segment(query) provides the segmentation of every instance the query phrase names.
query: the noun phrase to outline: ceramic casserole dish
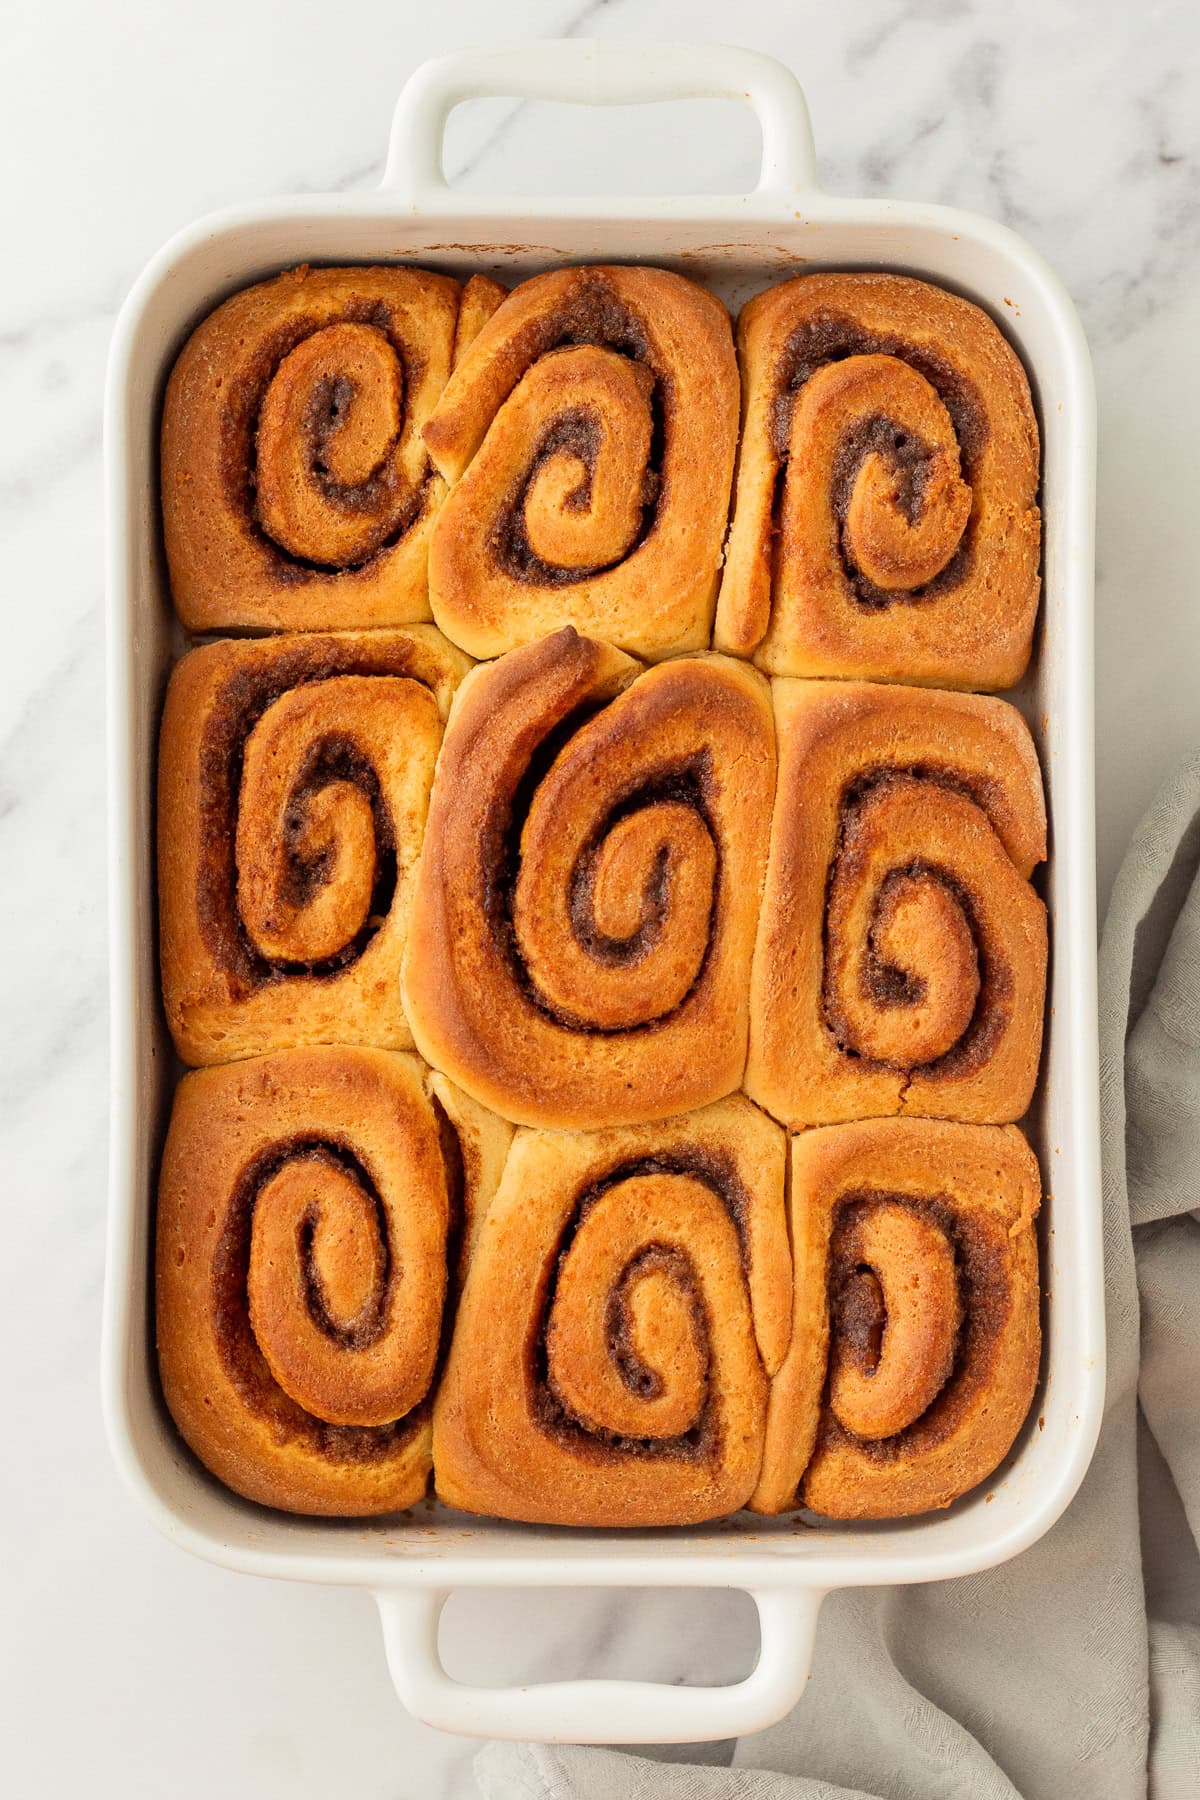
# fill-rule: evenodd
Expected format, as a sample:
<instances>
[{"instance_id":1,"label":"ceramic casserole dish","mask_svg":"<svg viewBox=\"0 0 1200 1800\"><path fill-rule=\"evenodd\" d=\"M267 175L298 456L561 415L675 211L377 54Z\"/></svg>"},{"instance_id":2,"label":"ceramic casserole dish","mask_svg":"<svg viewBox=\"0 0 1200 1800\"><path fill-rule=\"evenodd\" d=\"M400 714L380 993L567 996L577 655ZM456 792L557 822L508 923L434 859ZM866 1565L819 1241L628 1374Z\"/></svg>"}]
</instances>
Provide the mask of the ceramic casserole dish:
<instances>
[{"instance_id":1,"label":"ceramic casserole dish","mask_svg":"<svg viewBox=\"0 0 1200 1800\"><path fill-rule=\"evenodd\" d=\"M111 1167L103 1389L112 1453L141 1506L175 1544L247 1574L367 1587L378 1596L390 1669L405 1706L442 1730L554 1741L688 1741L754 1732L780 1718L804 1692L819 1602L832 1587L940 1580L992 1566L1030 1546L1062 1513L1082 1479L1099 1429L1104 1378L1095 965L1092 709L1094 403L1088 351L1070 299L1043 261L1008 229L982 218L936 206L827 196L817 188L805 99L787 69L750 51L559 41L459 53L418 69L401 95L380 190L239 206L187 229L156 255L131 292L115 331L107 387L110 892L112 1040ZM732 309L779 277L822 267L902 270L959 291L988 311L1020 353L1031 381L1043 439L1044 591L1032 669L1012 698L1030 721L1042 761L1053 829L1044 890L1051 918L1052 968L1041 1085L1028 1127L1048 1189L1042 1219L1045 1348L1040 1393L1012 1452L991 1480L940 1515L854 1526L751 1517L660 1533L557 1530L471 1518L436 1506L412 1521L319 1521L268 1512L238 1498L203 1472L176 1434L157 1387L151 1278L156 1171L177 1068L159 1002L155 923L153 804L156 733L166 676L184 641L169 604L159 522L156 443L165 376L193 325L231 291L300 262L411 262L461 275L483 268L511 281L560 262L629 261L672 267L712 287ZM762 127L762 172L754 192L710 198L538 200L467 197L446 185L440 161L444 120L458 102L491 94L607 104L718 96L748 102ZM748 1590L760 1612L761 1650L747 1679L717 1688L584 1680L518 1688L472 1687L450 1678L438 1653L439 1614L451 1589L543 1587L721 1587Z\"/></svg>"}]
</instances>

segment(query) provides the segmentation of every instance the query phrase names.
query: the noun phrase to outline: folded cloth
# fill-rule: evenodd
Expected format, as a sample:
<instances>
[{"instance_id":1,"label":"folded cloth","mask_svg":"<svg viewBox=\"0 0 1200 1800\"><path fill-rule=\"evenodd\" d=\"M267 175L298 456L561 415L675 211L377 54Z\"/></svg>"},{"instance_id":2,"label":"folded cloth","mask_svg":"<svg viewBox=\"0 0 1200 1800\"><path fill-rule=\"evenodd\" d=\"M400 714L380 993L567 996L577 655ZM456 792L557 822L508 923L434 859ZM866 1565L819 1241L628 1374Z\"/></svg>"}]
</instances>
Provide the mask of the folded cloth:
<instances>
[{"instance_id":1,"label":"folded cloth","mask_svg":"<svg viewBox=\"0 0 1200 1800\"><path fill-rule=\"evenodd\" d=\"M1108 1352L1106 1416L1093 1464L1073 1505L1039 1544L1000 1568L939 1585L834 1593L822 1609L811 1682L802 1703L780 1724L732 1746L732 1767L699 1766L678 1746L670 1763L595 1748L492 1744L475 1761L480 1790L495 1800L943 1800L1196 1800L1200 1789L1200 1136L1200 766L1198 755L1168 784L1133 840L1113 893L1102 942L1100 1027Z\"/></svg>"}]
</instances>

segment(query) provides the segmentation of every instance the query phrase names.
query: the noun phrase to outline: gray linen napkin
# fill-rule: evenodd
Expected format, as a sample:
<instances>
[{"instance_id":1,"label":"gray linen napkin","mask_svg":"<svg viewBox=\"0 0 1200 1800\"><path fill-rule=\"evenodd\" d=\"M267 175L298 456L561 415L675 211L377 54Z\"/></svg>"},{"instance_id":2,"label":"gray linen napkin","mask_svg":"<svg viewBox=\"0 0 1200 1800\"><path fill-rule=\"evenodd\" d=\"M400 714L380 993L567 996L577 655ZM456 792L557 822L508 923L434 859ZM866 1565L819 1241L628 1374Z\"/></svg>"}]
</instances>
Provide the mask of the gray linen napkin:
<instances>
[{"instance_id":1,"label":"gray linen napkin","mask_svg":"<svg viewBox=\"0 0 1200 1800\"><path fill-rule=\"evenodd\" d=\"M981 1575L922 1587L837 1593L822 1608L812 1679L803 1701L782 1723L735 1745L732 1768L698 1765L687 1746L663 1752L673 1763L594 1748L491 1744L474 1765L485 1800L1008 1800L1197 1800L1200 1790L1200 867L1200 760L1197 756L1168 784L1133 840L1113 893L1101 951L1100 1023L1108 1346L1107 1411L1095 1459L1076 1500L1046 1538L1018 1559Z\"/></svg>"}]
</instances>

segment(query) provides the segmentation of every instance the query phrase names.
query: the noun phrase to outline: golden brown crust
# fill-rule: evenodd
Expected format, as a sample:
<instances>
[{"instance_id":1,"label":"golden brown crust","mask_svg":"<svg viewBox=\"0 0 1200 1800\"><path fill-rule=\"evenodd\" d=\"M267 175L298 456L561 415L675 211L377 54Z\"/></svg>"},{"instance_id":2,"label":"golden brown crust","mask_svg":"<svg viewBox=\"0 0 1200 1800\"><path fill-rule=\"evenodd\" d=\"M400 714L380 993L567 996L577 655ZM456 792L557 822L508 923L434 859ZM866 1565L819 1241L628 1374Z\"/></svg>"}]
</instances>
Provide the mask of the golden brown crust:
<instances>
[{"instance_id":1,"label":"golden brown crust","mask_svg":"<svg viewBox=\"0 0 1200 1800\"><path fill-rule=\"evenodd\" d=\"M1028 662L1039 593L1038 434L1025 372L1011 347L980 308L931 285L896 275L832 273L798 277L757 295L743 310L737 327L744 410L733 519L717 613L715 647L750 657L775 675L861 677L968 688L1004 688L1018 681Z\"/></svg>"},{"instance_id":2,"label":"golden brown crust","mask_svg":"<svg viewBox=\"0 0 1200 1800\"><path fill-rule=\"evenodd\" d=\"M455 331L452 367L457 368L481 330L508 297L509 289L487 276L476 274L469 278L462 291Z\"/></svg>"},{"instance_id":3,"label":"golden brown crust","mask_svg":"<svg viewBox=\"0 0 1200 1800\"><path fill-rule=\"evenodd\" d=\"M692 1523L736 1510L750 1496L760 1463L768 1377L784 1360L789 1331L790 1275L783 1202L785 1145L778 1128L740 1095L688 1116L650 1125L583 1134L518 1131L502 1182L477 1238L444 1377L434 1406L436 1489L451 1505L533 1522L600 1526Z\"/></svg>"},{"instance_id":4,"label":"golden brown crust","mask_svg":"<svg viewBox=\"0 0 1200 1800\"><path fill-rule=\"evenodd\" d=\"M469 663L430 626L400 631L217 642L192 651L176 666L168 690L160 740L158 837L162 975L167 1017L180 1055L191 1064L217 1062L289 1045L335 1041L403 1048L411 1043L399 1004L399 969L435 760L452 692Z\"/></svg>"},{"instance_id":5,"label":"golden brown crust","mask_svg":"<svg viewBox=\"0 0 1200 1800\"><path fill-rule=\"evenodd\" d=\"M945 1506L990 1475L1009 1450L1029 1408L1039 1373L1040 1338L1036 1217L1041 1198L1037 1162L1017 1128L964 1125L925 1120L871 1120L809 1131L792 1140L790 1214L794 1267L794 1318L789 1351L772 1385L763 1466L752 1507L771 1514L802 1504L832 1518L897 1518Z\"/></svg>"},{"instance_id":6,"label":"golden brown crust","mask_svg":"<svg viewBox=\"0 0 1200 1800\"><path fill-rule=\"evenodd\" d=\"M773 687L780 766L769 860L751 978L751 1026L745 1085L750 1096L791 1127L903 1112L989 1122L1014 1121L1026 1111L1035 1085L1041 1041L1047 955L1045 909L1027 879L1045 853L1045 811L1038 763L1029 730L1013 707L992 698L865 684L777 680Z\"/></svg>"},{"instance_id":7,"label":"golden brown crust","mask_svg":"<svg viewBox=\"0 0 1200 1800\"><path fill-rule=\"evenodd\" d=\"M394 268L297 270L231 297L192 334L169 378L162 429L163 514L174 600L187 627L286 628L288 635L212 643L183 657L169 682L160 745L158 838L163 998L179 1054L208 1068L179 1084L161 1174L156 1295L163 1388L184 1437L219 1478L250 1499L306 1514L380 1514L436 1488L453 1506L539 1524L648 1527L805 1505L834 1519L896 1517L946 1505L997 1467L1015 1439L1038 1377L1037 1164L1016 1129L1038 1075L1047 952L1045 909L1029 882L1047 847L1041 777L1030 733L1012 706L953 688L1009 686L1027 666L1039 594L1038 432L1021 363L984 312L905 276L822 273L776 285L743 308L735 357L726 310L705 289L657 268L559 268L515 288Z\"/></svg>"},{"instance_id":8,"label":"golden brown crust","mask_svg":"<svg viewBox=\"0 0 1200 1800\"><path fill-rule=\"evenodd\" d=\"M484 1104L518 1123L574 1127L662 1118L728 1093L740 1083L745 1059L747 973L762 880L774 771L772 724L766 683L744 664L706 655L640 671L633 659L567 629L473 672L459 692L439 761L403 972L404 1009L421 1053Z\"/></svg>"},{"instance_id":9,"label":"golden brown crust","mask_svg":"<svg viewBox=\"0 0 1200 1800\"><path fill-rule=\"evenodd\" d=\"M430 1397L442 1342L455 1207L469 1217L485 1211L509 1131L466 1103L462 1147L450 1166L422 1067L415 1057L373 1050L320 1048L291 1051L187 1075L177 1089L160 1177L156 1284L159 1363L166 1401L185 1439L210 1470L245 1497L296 1513L370 1515L406 1506L425 1492L431 1463Z\"/></svg>"},{"instance_id":10,"label":"golden brown crust","mask_svg":"<svg viewBox=\"0 0 1200 1800\"><path fill-rule=\"evenodd\" d=\"M162 489L164 528L173 599L183 623L193 631L252 626L303 630L403 624L429 618L427 560L429 533L446 486L431 470L420 432L450 373L458 306L458 283L449 277L407 268L303 268L235 294L200 324L178 358L168 382L162 426Z\"/></svg>"},{"instance_id":11,"label":"golden brown crust","mask_svg":"<svg viewBox=\"0 0 1200 1800\"><path fill-rule=\"evenodd\" d=\"M592 267L553 271L520 284L476 335L424 430L436 468L453 484L430 545L430 591L434 617L449 637L478 657L492 657L567 623L650 660L708 645L737 435L737 372L728 317L715 297L678 275L650 268Z\"/></svg>"}]
</instances>

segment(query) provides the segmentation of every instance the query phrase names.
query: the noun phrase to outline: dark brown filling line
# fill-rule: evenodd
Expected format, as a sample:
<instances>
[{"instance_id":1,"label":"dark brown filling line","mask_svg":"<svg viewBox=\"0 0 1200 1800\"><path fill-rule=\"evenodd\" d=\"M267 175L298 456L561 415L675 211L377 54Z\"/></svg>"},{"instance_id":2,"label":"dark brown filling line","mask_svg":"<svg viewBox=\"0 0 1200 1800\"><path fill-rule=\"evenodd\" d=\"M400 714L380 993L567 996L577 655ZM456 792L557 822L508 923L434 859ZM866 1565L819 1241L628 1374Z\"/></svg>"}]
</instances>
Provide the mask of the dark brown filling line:
<instances>
[{"instance_id":1,"label":"dark brown filling line","mask_svg":"<svg viewBox=\"0 0 1200 1800\"><path fill-rule=\"evenodd\" d=\"M312 746L289 802L285 824L285 847L292 853L303 826L305 802L319 789L335 781L350 781L368 795L374 825L375 877L367 921L351 941L333 957L311 964L265 958L250 941L237 906L236 826L246 741L268 706L294 688L349 673L411 675L404 656L360 646L315 650L303 644L273 660L267 669L239 669L225 682L206 727L200 753L201 846L196 899L198 928L209 953L228 978L233 998L242 998L262 986L298 973L318 979L337 975L362 955L392 907L397 877L394 824L375 771L346 733L327 733ZM289 873L289 896L297 905L311 899L328 877L327 858L306 859L295 853Z\"/></svg>"},{"instance_id":2,"label":"dark brown filling line","mask_svg":"<svg viewBox=\"0 0 1200 1800\"><path fill-rule=\"evenodd\" d=\"M425 509L431 472L414 492L399 518L384 530L365 557L343 565L326 564L299 557L276 542L262 525L257 502L257 436L263 403L273 377L286 356L308 338L338 322L370 325L385 337L401 366L404 395L410 393L423 374L423 360L405 344L393 327L393 315L384 302L351 299L334 319L321 320L311 315L297 315L265 338L236 384L231 384L221 420L221 474L228 505L271 559L272 572L281 585L363 571L396 546ZM354 396L354 384L345 376L330 376L316 385L305 413L307 459L312 479L326 499L348 513L373 512L382 497L395 490L394 471L382 468L356 487L339 487L322 461L325 440ZM380 463L394 450L394 439Z\"/></svg>"},{"instance_id":3,"label":"dark brown filling line","mask_svg":"<svg viewBox=\"0 0 1200 1800\"><path fill-rule=\"evenodd\" d=\"M885 962L877 947L878 920L892 888L907 880L930 881L940 886L950 897L966 921L981 964L983 955L972 894L950 868L919 858L888 872L875 898L872 924L868 931L867 952L860 975L860 992L865 999L885 1010L918 1005L926 997L927 985L925 978ZM827 1000L827 1012L836 1035L849 1030L849 1022L840 1018L832 1000ZM976 1026L974 1015L967 1032ZM981 990L986 978L981 971Z\"/></svg>"},{"instance_id":4,"label":"dark brown filling line","mask_svg":"<svg viewBox=\"0 0 1200 1800\"><path fill-rule=\"evenodd\" d=\"M821 311L803 324L790 337L780 359L777 387L770 418L770 439L779 464L773 512L776 541L790 448L792 418L797 394L820 368L856 355L878 354L898 358L917 370L934 388L951 419L960 450L964 481L973 486L978 463L989 434L986 410L976 388L944 359L895 335L867 331L847 316ZM845 519L854 480L865 457L873 450L883 455L897 473L900 504L912 524L919 515L931 451L927 444L881 415L846 430L835 456L832 500L843 572L854 601L870 610L936 598L969 577L974 559L973 520L969 520L958 549L932 581L914 590L885 590L869 582L854 565L845 541Z\"/></svg>"},{"instance_id":5,"label":"dark brown filling line","mask_svg":"<svg viewBox=\"0 0 1200 1800\"><path fill-rule=\"evenodd\" d=\"M567 503L581 511L590 504L594 468L601 449L601 424L590 407L571 408L550 421L535 447L528 468L499 508L490 543L498 564L510 578L531 585L563 587L590 579L632 557L654 530L666 492L664 469L670 419L674 405L674 385L669 372L660 366L648 334L638 316L618 298L604 278L596 275L563 306L529 323L513 344L513 354L526 366L561 349L592 344L643 365L655 378L650 397L652 432L648 463L642 482L640 527L623 555L612 563L573 568L547 563L531 550L523 516L528 493L541 468L553 456L566 450L577 456L586 469L585 479Z\"/></svg>"},{"instance_id":6,"label":"dark brown filling line","mask_svg":"<svg viewBox=\"0 0 1200 1800\"><path fill-rule=\"evenodd\" d=\"M1002 1226L962 1213L948 1196L918 1198L904 1194L870 1190L844 1196L838 1205L830 1241L827 1281L832 1334L849 1331L851 1355L861 1356L864 1373L874 1372L887 1323L882 1289L874 1270L867 1270L878 1291L878 1311L862 1283L865 1264L840 1259L839 1250L855 1217L881 1204L901 1206L932 1223L953 1249L962 1320L956 1338L951 1369L936 1399L919 1419L888 1439L863 1439L846 1429L831 1411L827 1373L817 1448L824 1451L848 1443L876 1463L886 1464L936 1448L953 1434L975 1395L989 1378L996 1346L1011 1308L1011 1289ZM873 1342L874 1361L867 1364Z\"/></svg>"},{"instance_id":7,"label":"dark brown filling line","mask_svg":"<svg viewBox=\"0 0 1200 1800\"><path fill-rule=\"evenodd\" d=\"M398 479L392 457L399 440L400 430L390 439L368 479L353 485L340 485L333 477L325 460L327 442L353 404L359 389L346 375L328 375L316 383L305 408L303 425L308 473L311 480L327 503L345 514L371 515L380 511L397 491ZM395 542L410 525L420 503L420 495L410 495L400 515L381 518L366 550L352 563L343 565L320 563L299 557L277 545L292 562L327 570L362 568L386 544ZM260 528L269 537L259 517Z\"/></svg>"},{"instance_id":8,"label":"dark brown filling line","mask_svg":"<svg viewBox=\"0 0 1200 1800\"><path fill-rule=\"evenodd\" d=\"M860 1264L851 1268L837 1288L831 1290L831 1331L847 1349L853 1363L865 1375L874 1375L879 1363L887 1317L883 1289L878 1278L869 1265Z\"/></svg>"},{"instance_id":9,"label":"dark brown filling line","mask_svg":"<svg viewBox=\"0 0 1200 1800\"><path fill-rule=\"evenodd\" d=\"M670 802L688 804L702 816L714 846L716 861L708 935L700 966L686 994L668 1011L632 1026L603 1027L576 1017L554 1005L539 989L522 958L513 921L513 903L520 866L520 840L536 790L563 746L598 709L582 707L546 735L531 758L504 823L498 823L483 846L485 859L484 912L496 943L520 992L546 1017L565 1030L604 1036L626 1035L658 1029L686 1007L705 979L716 937L722 889L721 844L706 800L713 780L711 757L706 751L679 764L640 777L619 794L578 855L569 879L569 914L576 939L589 956L603 965L633 967L657 944L669 920L671 877L669 850L663 849L642 897L647 913L637 931L625 940L610 938L596 928L593 909L594 871L606 837L622 819L649 806Z\"/></svg>"},{"instance_id":10,"label":"dark brown filling line","mask_svg":"<svg viewBox=\"0 0 1200 1800\"><path fill-rule=\"evenodd\" d=\"M696 1423L684 1433L665 1439L627 1437L580 1419L556 1391L548 1367L546 1336L559 1276L581 1223L604 1195L625 1181L646 1175L679 1173L702 1182L723 1205L737 1232L743 1272L749 1271L747 1224L749 1198L731 1159L687 1145L622 1163L580 1193L561 1234L556 1255L545 1271L527 1375L534 1419L540 1429L570 1449L605 1464L621 1457L693 1462L720 1460L722 1437L719 1397L713 1393L711 1377L711 1331L701 1286L685 1248L649 1243L633 1256L605 1305L609 1354L624 1384L634 1393L652 1397L662 1390L660 1380L640 1363L629 1331L624 1292L647 1266L669 1269L684 1289L691 1308L695 1340L705 1364L704 1392Z\"/></svg>"},{"instance_id":11,"label":"dark brown filling line","mask_svg":"<svg viewBox=\"0 0 1200 1800\"><path fill-rule=\"evenodd\" d=\"M832 507L838 523L838 545L844 573L859 604L875 609L932 599L954 587L969 574L972 560L971 531L969 522L960 543L943 568L929 582L910 590L889 590L876 586L858 569L847 540L846 522L854 483L865 457L876 452L888 463L896 478L896 501L911 526L920 516L933 455L931 448L915 434L901 430L880 414L847 431L840 441L833 469Z\"/></svg>"},{"instance_id":12,"label":"dark brown filling line","mask_svg":"<svg viewBox=\"0 0 1200 1800\"><path fill-rule=\"evenodd\" d=\"M951 871L918 858L904 867L891 869L881 884L875 900L872 925L868 932L867 951L860 974L860 993L864 999L884 1009L917 1006L924 1000L927 990L926 978L885 961L878 947L878 921L894 888L909 879L936 881L947 891L967 919L971 922L970 897ZM835 1007L827 1000L827 1013L837 1024L838 1032L847 1029L838 1019Z\"/></svg>"},{"instance_id":13,"label":"dark brown filling line","mask_svg":"<svg viewBox=\"0 0 1200 1800\"><path fill-rule=\"evenodd\" d=\"M651 1273L667 1274L687 1297L694 1326L701 1324L704 1318L702 1302L696 1288L692 1266L686 1255L676 1247L652 1243L638 1253L622 1272L619 1282L610 1295L605 1309L606 1329L610 1356L625 1387L638 1398L653 1399L661 1396L665 1385L661 1376L640 1359L634 1342L630 1318L630 1297L638 1282ZM697 1344L703 1349L702 1339Z\"/></svg>"},{"instance_id":14,"label":"dark brown filling line","mask_svg":"<svg viewBox=\"0 0 1200 1800\"><path fill-rule=\"evenodd\" d=\"M863 996L881 1008L919 1005L927 988L922 978L884 963L874 949L874 924L891 885L908 877L933 879L949 892L966 921L975 948L979 971L979 989L971 1019L956 1043L932 1061L910 1067L869 1057L851 1046L852 1027L831 989L830 922L832 890L840 872L853 864L849 846L856 810L867 796L906 779L928 782L964 796L987 811L987 778L967 779L951 769L923 763L905 768L887 767L866 772L847 785L841 798L837 844L827 872L823 932L822 1020L841 1054L854 1059L866 1069L893 1071L902 1077L901 1100L915 1076L953 1078L983 1065L994 1050L1009 1020L1013 985L1011 972L986 954L977 914L978 900L954 871L922 859L889 871L875 898L862 986Z\"/></svg>"},{"instance_id":15,"label":"dark brown filling line","mask_svg":"<svg viewBox=\"0 0 1200 1800\"><path fill-rule=\"evenodd\" d=\"M403 1418L382 1426L336 1426L309 1413L277 1384L250 1326L247 1292L254 1208L262 1188L289 1162L303 1158L344 1170L365 1193L375 1210L384 1258L383 1283L353 1328L338 1327L329 1317L311 1261L312 1218L302 1222L298 1250L304 1262L307 1308L315 1324L342 1348L352 1351L368 1347L385 1331L395 1285L385 1215L378 1189L365 1165L347 1145L325 1137L299 1135L273 1144L245 1166L231 1197L213 1260L212 1329L227 1374L246 1410L270 1423L277 1442L305 1441L314 1452L335 1462L377 1462L408 1443L428 1412L428 1398Z\"/></svg>"},{"instance_id":16,"label":"dark brown filling line","mask_svg":"<svg viewBox=\"0 0 1200 1800\"><path fill-rule=\"evenodd\" d=\"M672 870L669 846L661 846L643 894L644 918L636 931L625 939L615 939L600 932L594 918L594 886L596 866L607 837L623 819L646 808L668 803L686 805L702 817L718 855L718 879L714 881L714 914L719 883L719 852L717 836L705 800L705 788L711 780L711 760L703 752L700 757L646 779L615 801L596 832L582 848L571 874L568 906L574 934L590 957L603 965L627 967L635 965L658 944L669 919ZM711 912L705 956L692 987L700 982L713 940L713 916Z\"/></svg>"},{"instance_id":17,"label":"dark brown filling line","mask_svg":"<svg viewBox=\"0 0 1200 1800\"><path fill-rule=\"evenodd\" d=\"M319 1213L315 1206L310 1207L300 1224L297 1246L303 1273L306 1304L311 1319L332 1342L346 1350L363 1351L379 1340L386 1330L393 1291L393 1268L384 1209L375 1184L359 1160L340 1146L333 1149L321 1141L299 1154L314 1162L343 1169L350 1174L372 1203L381 1258L377 1285L352 1323L342 1326L330 1314L321 1277L312 1253Z\"/></svg>"},{"instance_id":18,"label":"dark brown filling line","mask_svg":"<svg viewBox=\"0 0 1200 1800\"><path fill-rule=\"evenodd\" d=\"M310 902L329 879L333 853L330 849L306 857L299 846L305 826L305 804L319 791L338 782L353 785L367 796L374 825L375 869L368 918L352 940L333 957L319 963L300 963L270 958L269 966L283 973L335 974L361 954L391 908L397 877L395 841L391 818L375 770L353 741L344 733L327 733L311 745L290 796L284 824L284 845L288 860L286 883L287 898L300 907Z\"/></svg>"}]
</instances>

